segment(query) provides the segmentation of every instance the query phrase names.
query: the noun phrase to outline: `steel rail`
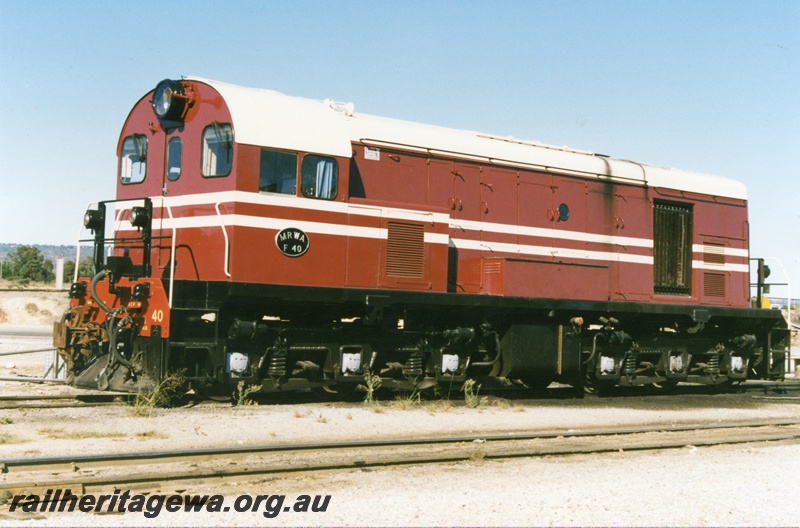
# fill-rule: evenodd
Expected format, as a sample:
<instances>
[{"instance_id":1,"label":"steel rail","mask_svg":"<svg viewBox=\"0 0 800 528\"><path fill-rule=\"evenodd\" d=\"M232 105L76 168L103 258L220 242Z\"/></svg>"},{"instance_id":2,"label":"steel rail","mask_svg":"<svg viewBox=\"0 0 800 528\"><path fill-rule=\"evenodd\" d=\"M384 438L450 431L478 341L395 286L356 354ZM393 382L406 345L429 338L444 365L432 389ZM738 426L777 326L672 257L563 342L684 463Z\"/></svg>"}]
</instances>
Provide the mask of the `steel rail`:
<instances>
[{"instance_id":1,"label":"steel rail","mask_svg":"<svg viewBox=\"0 0 800 528\"><path fill-rule=\"evenodd\" d=\"M133 395L126 393L111 393L107 394L77 394L73 395L65 394L25 396L15 395L8 395L0 396L0 410L27 409L64 408L73 408L90 407L108 405L119 405L123 403L125 399L131 399Z\"/></svg>"},{"instance_id":2,"label":"steel rail","mask_svg":"<svg viewBox=\"0 0 800 528\"><path fill-rule=\"evenodd\" d=\"M67 473L68 478L44 479L39 478L25 482L7 482L0 486L6 496L40 494L56 489L67 489L79 494L109 492L121 489L160 491L169 490L180 491L203 486L214 486L218 488L222 482L249 481L269 475L287 474L311 471L343 471L372 467L451 463L483 459L504 459L541 456L561 456L672 449L690 446L699 447L759 442L796 441L800 438L800 431L789 434L750 435L733 438L695 441L688 442L684 439L669 441L663 439L629 445L621 442L618 438L606 438L606 445L593 445L541 448L535 449L527 448L485 449L482 444L455 445L444 451L432 453L428 451L405 454L393 448L382 454L371 453L340 459L317 455L314 459L242 464L228 460L223 468L218 467L187 469L185 465L173 469L163 465L145 472L128 471L118 474L73 476L75 472ZM74 472L81 469L75 465Z\"/></svg>"},{"instance_id":3,"label":"steel rail","mask_svg":"<svg viewBox=\"0 0 800 528\"><path fill-rule=\"evenodd\" d=\"M189 486L211 485L218 486L222 482L249 480L271 474L285 474L303 471L353 470L357 468L446 463L483 459L501 459L543 456L564 456L699 447L759 442L796 441L800 438L800 429L778 432L771 429L756 435L749 425L727 424L721 427L697 427L697 430L743 428L750 428L747 435L706 439L700 439L679 435L691 431L689 427L646 428L656 434L656 438L643 441L625 437L621 431L630 431L629 435L641 433L643 429L633 429L575 432L562 432L588 440L591 435L600 436L601 443L596 438L582 444L548 445L555 438L552 433L544 433L545 445L519 446L520 437L537 435L520 435L515 439L504 436L413 439L409 441L418 442L425 440L425 449L406 452L386 442L368 446L363 442L340 442L316 444L300 444L301 449L311 449L311 445L333 446L360 445L364 451L351 453L337 459L334 453L307 452L308 457L250 462L240 458L215 460L216 464L225 463L224 467L202 467L177 464L174 469L157 459L140 460L141 465L159 464L147 472L134 472L128 466L117 468L121 474L75 476L78 471L82 472L87 470L75 462L67 472L68 478L38 478L25 482L6 482L0 485L6 494L40 494L52 489L68 489L77 494L105 492L122 489L172 490L186 490ZM665 439L661 433L670 429L678 429L679 438ZM435 450L429 444L440 444L442 448ZM495 440L506 440L495 445L489 445ZM476 438L473 442L464 442L468 438Z\"/></svg>"},{"instance_id":4,"label":"steel rail","mask_svg":"<svg viewBox=\"0 0 800 528\"><path fill-rule=\"evenodd\" d=\"M32 409L77 408L82 408L106 406L116 406L124 404L124 402L108 401L57 401L52 401L41 403L27 403L23 402L11 403L0 403L0 410L12 410L21 409L28 410Z\"/></svg>"},{"instance_id":5,"label":"steel rail","mask_svg":"<svg viewBox=\"0 0 800 528\"><path fill-rule=\"evenodd\" d=\"M129 460L140 461L145 458L161 462L171 459L179 460L191 458L217 456L235 454L252 454L291 451L372 447L394 447L427 444L445 444L483 441L536 440L558 438L595 437L660 432L677 432L719 430L739 428L750 428L800 425L797 420L773 420L769 421L718 423L714 424L692 424L589 430L565 430L531 433L514 433L483 435L469 435L438 437L425 437L297 443L272 444L209 448L199 448L187 450L168 450L86 455L6 459L0 459L0 468L5 472L22 467L32 469L43 466L47 469L70 468L75 465L82 467L103 462Z\"/></svg>"}]
</instances>

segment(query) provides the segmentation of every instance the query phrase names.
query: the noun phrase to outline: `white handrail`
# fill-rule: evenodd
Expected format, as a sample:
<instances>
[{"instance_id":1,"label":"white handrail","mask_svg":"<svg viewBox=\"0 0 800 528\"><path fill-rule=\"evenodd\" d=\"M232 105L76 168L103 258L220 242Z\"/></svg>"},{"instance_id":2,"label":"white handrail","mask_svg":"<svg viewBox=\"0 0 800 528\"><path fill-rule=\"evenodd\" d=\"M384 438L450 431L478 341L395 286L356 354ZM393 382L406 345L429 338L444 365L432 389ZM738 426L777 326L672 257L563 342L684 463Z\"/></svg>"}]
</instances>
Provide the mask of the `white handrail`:
<instances>
[{"instance_id":1,"label":"white handrail","mask_svg":"<svg viewBox=\"0 0 800 528\"><path fill-rule=\"evenodd\" d=\"M216 202L215 208L217 215L220 219L220 225L222 229L225 241L224 262L223 271L228 278L232 277L230 276L228 264L229 260L229 245L230 247L229 238L222 217L220 209L221 202Z\"/></svg>"},{"instance_id":2,"label":"white handrail","mask_svg":"<svg viewBox=\"0 0 800 528\"><path fill-rule=\"evenodd\" d=\"M169 308L172 308L174 285L175 256L176 248L177 229L172 221L174 220L170 206L166 204L163 198L161 206L166 209L170 219L171 229L172 230L170 254L169 286L168 299L168 304ZM161 224L160 230L163 235L163 212L159 219Z\"/></svg>"}]
</instances>

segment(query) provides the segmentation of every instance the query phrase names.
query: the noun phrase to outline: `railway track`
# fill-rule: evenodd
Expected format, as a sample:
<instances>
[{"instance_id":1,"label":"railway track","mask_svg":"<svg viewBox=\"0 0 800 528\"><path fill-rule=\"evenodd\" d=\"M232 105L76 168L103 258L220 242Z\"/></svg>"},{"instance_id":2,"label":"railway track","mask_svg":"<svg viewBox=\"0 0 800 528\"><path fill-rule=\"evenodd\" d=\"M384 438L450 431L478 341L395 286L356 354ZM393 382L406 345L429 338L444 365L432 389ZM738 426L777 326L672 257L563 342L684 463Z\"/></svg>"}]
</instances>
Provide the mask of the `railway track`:
<instances>
[{"instance_id":1,"label":"railway track","mask_svg":"<svg viewBox=\"0 0 800 528\"><path fill-rule=\"evenodd\" d=\"M24 396L0 396L0 410L23 409L77 408L103 406L116 405L121 405L126 403L132 396L128 394L78 394L76 395L46 395Z\"/></svg>"},{"instance_id":2,"label":"railway track","mask_svg":"<svg viewBox=\"0 0 800 528\"><path fill-rule=\"evenodd\" d=\"M44 494L48 490L69 489L74 493L100 493L123 489L150 491L180 491L210 485L219 486L222 482L253 481L273 475L304 471L333 471L359 468L456 462L472 460L548 456L560 456L629 451L657 450L758 442L796 441L800 440L800 423L796 420L656 426L638 428L552 431L548 432L352 441L262 445L149 452L135 452L79 456L20 458L0 461L3 477L0 498L21 494Z\"/></svg>"},{"instance_id":3,"label":"railway track","mask_svg":"<svg viewBox=\"0 0 800 528\"><path fill-rule=\"evenodd\" d=\"M128 404L136 396L128 393L96 393L41 395L10 395L0 396L0 410L27 409L77 408ZM739 394L759 399L800 399L800 382L789 381L785 382L749 382L740 386L733 394ZM679 386L672 394L666 395L678 399L696 394L698 390L704 393L709 393L708 386ZM549 390L537 392L532 398L537 400L563 396L563 392L572 390L567 386L552 386ZM512 389L488 389L485 393L505 397L515 395L527 398L530 392L524 389L516 388ZM282 401L289 404L308 401L308 397L300 394L286 400L284 396ZM213 403L217 400L190 399L192 405L201 405L208 402ZM648 393L646 388L628 389L628 392ZM275 403L275 398L264 396L268 402ZM620 390L620 397L624 398L624 393ZM395 397L383 395L390 400ZM222 401L230 402L230 398ZM314 397L310 401L317 401Z\"/></svg>"}]
</instances>

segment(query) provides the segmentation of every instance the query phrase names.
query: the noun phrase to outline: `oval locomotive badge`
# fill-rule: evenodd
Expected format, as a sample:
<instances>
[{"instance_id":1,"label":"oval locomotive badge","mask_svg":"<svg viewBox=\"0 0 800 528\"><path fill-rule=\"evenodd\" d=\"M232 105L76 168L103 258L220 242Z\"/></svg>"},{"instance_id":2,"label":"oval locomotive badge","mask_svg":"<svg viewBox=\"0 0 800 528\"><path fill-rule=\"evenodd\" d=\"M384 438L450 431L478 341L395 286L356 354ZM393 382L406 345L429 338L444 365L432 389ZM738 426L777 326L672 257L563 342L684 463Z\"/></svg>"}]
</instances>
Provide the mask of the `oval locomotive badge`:
<instances>
[{"instance_id":1,"label":"oval locomotive badge","mask_svg":"<svg viewBox=\"0 0 800 528\"><path fill-rule=\"evenodd\" d=\"M282 230L277 234L275 239L276 245L281 253L289 257L297 257L301 256L308 250L309 244L309 239L305 232L296 228L287 228Z\"/></svg>"}]
</instances>

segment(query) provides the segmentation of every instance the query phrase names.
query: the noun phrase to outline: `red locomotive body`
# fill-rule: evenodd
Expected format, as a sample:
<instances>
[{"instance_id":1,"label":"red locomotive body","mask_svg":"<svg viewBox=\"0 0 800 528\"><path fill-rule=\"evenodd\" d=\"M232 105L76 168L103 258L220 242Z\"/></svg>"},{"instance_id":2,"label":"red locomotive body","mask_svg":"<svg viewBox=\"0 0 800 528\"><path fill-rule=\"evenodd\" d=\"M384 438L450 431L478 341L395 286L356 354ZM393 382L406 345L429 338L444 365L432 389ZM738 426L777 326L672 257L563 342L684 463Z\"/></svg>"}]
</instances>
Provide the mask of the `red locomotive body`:
<instances>
[{"instance_id":1,"label":"red locomotive body","mask_svg":"<svg viewBox=\"0 0 800 528\"><path fill-rule=\"evenodd\" d=\"M686 380L718 385L752 377L781 378L788 331L779 313L750 308L747 206L744 186L721 178L634 163L586 152L358 114L351 105L312 101L200 79L162 82L135 105L120 134L117 199L89 208L84 223L94 234L97 275L74 284L70 309L56 331L56 344L69 362L76 384L132 390L144 379L158 379L177 369L198 390L228 388L242 381L273 391L307 387L341 392L353 389L367 374L380 376L384 386L413 388L485 377L520 379L533 387L559 380L575 384L668 384Z\"/></svg>"}]
</instances>

